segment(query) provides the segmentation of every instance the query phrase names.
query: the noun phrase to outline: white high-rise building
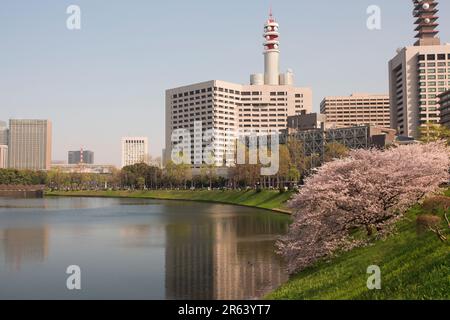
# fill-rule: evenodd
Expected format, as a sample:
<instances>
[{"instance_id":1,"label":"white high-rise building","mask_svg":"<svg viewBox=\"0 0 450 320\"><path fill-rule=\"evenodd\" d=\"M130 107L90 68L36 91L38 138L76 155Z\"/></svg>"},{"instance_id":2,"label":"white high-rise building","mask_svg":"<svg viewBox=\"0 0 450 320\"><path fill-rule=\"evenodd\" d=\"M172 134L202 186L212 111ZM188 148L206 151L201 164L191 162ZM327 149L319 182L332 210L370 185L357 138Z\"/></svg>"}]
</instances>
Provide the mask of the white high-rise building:
<instances>
[{"instance_id":1,"label":"white high-rise building","mask_svg":"<svg viewBox=\"0 0 450 320\"><path fill-rule=\"evenodd\" d=\"M9 132L6 125L6 122L0 121L0 169L8 168L8 139L9 141L8 134Z\"/></svg>"},{"instance_id":2,"label":"white high-rise building","mask_svg":"<svg viewBox=\"0 0 450 320\"><path fill-rule=\"evenodd\" d=\"M124 167L140 163L148 163L148 137L123 137L122 140L122 167Z\"/></svg>"},{"instance_id":3,"label":"white high-rise building","mask_svg":"<svg viewBox=\"0 0 450 320\"><path fill-rule=\"evenodd\" d=\"M294 87L294 76L292 70L284 74L279 74L279 57L280 53L279 32L279 26L271 14L264 26L264 50L265 70L264 74L251 74L249 86L217 80L213 80L172 89L166 90L166 149L164 158L167 163L172 157L172 149L183 139L191 142L191 164L199 166L208 159L204 159L203 150L208 146L212 145L214 160L217 165L223 165L230 146L239 134L253 132L257 134L262 134L280 131L287 128L287 117L312 111L312 90L307 88ZM207 130L212 132L212 142L204 139L204 134ZM177 141L172 141L172 133L177 133L173 138Z\"/></svg>"},{"instance_id":4,"label":"white high-rise building","mask_svg":"<svg viewBox=\"0 0 450 320\"><path fill-rule=\"evenodd\" d=\"M0 145L0 169L4 169L8 168L8 146L6 145Z\"/></svg>"},{"instance_id":5,"label":"white high-rise building","mask_svg":"<svg viewBox=\"0 0 450 320\"><path fill-rule=\"evenodd\" d=\"M438 102L438 96L450 87L450 44L441 44L438 34L438 0L413 0L415 21L418 41L413 45L398 50L397 54L389 63L390 89L391 119L391 128L396 129L400 135L418 138L419 128L428 123L439 123L440 117Z\"/></svg>"}]
</instances>

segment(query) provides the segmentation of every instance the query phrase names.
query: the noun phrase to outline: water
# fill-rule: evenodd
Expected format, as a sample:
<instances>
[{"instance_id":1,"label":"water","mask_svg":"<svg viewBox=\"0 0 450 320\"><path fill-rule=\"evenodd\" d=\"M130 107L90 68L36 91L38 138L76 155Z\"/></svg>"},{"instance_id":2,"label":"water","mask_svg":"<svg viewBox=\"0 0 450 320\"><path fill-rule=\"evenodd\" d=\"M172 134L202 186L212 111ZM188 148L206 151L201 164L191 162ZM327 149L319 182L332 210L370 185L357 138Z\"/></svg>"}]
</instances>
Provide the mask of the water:
<instances>
[{"instance_id":1,"label":"water","mask_svg":"<svg viewBox=\"0 0 450 320\"><path fill-rule=\"evenodd\" d=\"M287 280L282 261L274 252L274 242L277 236L287 231L289 217L257 209L224 205L187 202L133 199L59 198L39 199L0 199L0 299L255 299L275 288ZM71 265L78 265L81 269L81 290L68 290L66 268Z\"/></svg>"}]
</instances>

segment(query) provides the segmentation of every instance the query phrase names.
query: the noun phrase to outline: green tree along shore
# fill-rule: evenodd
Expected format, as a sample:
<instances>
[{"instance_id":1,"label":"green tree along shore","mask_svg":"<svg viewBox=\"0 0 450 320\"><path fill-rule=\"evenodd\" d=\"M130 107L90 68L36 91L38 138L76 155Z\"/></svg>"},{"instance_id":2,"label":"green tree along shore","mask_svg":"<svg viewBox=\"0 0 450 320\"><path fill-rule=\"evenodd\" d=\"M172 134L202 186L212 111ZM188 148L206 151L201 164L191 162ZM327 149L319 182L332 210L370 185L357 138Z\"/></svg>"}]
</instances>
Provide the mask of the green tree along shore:
<instances>
[{"instance_id":1,"label":"green tree along shore","mask_svg":"<svg viewBox=\"0 0 450 320\"><path fill-rule=\"evenodd\" d=\"M305 177L311 174L316 167L326 162L346 156L348 150L342 145L331 143L326 146L323 157L305 155L303 145L296 141L292 141L280 146L279 170L273 176L261 176L261 164L240 164L229 168L229 172L227 178L218 175L218 167L204 164L200 167L199 174L194 175L190 165L168 162L163 170L158 167L140 163L117 170L107 174L100 174L82 173L84 167L80 164L79 172L67 172L57 169L51 170L47 172L9 169L0 169L0 185L46 185L48 189L62 191L113 190L155 190L166 189L177 190L202 189L206 188L211 189L283 189L288 188L292 189L301 184ZM246 149L246 157L249 158L249 153Z\"/></svg>"},{"instance_id":2,"label":"green tree along shore","mask_svg":"<svg viewBox=\"0 0 450 320\"><path fill-rule=\"evenodd\" d=\"M200 190L196 191L186 190L160 190L138 191L114 191L50 191L46 192L46 196L64 196L87 197L101 197L124 198L140 198L149 199L172 200L184 200L204 202L211 202L246 206L276 211L286 213L290 213L286 206L287 201L291 198L293 192L284 192L265 190L258 191L254 190L239 191L237 190Z\"/></svg>"},{"instance_id":3,"label":"green tree along shore","mask_svg":"<svg viewBox=\"0 0 450 320\"><path fill-rule=\"evenodd\" d=\"M448 210L450 197L446 200L447 204L443 210L441 201L429 201L411 208L404 219L397 224L397 233L384 240L379 240L369 247L357 248L326 261L322 261L292 277L287 283L266 297L267 299L336 300L394 300L398 299L407 300L450 299L450 243L439 241L433 232L419 232L416 220L418 216L434 211ZM368 290L366 285L369 275L366 268L371 265L378 265L381 269L381 290ZM450 196L450 189L445 194Z\"/></svg>"}]
</instances>

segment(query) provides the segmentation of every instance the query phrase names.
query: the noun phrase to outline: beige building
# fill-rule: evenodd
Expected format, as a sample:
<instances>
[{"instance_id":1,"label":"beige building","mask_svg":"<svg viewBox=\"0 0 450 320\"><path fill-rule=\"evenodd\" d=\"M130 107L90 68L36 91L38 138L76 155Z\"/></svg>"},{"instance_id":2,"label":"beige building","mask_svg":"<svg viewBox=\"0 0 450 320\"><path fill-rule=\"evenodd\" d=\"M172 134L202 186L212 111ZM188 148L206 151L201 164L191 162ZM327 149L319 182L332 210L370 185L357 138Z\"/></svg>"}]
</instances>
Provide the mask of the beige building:
<instances>
[{"instance_id":1,"label":"beige building","mask_svg":"<svg viewBox=\"0 0 450 320\"><path fill-rule=\"evenodd\" d=\"M140 163L146 163L148 160L148 137L123 137L122 140L122 167L129 166Z\"/></svg>"},{"instance_id":2,"label":"beige building","mask_svg":"<svg viewBox=\"0 0 450 320\"><path fill-rule=\"evenodd\" d=\"M51 165L52 143L52 123L48 120L16 120L12 119L9 123L9 167L15 169L42 170L49 170Z\"/></svg>"},{"instance_id":3,"label":"beige building","mask_svg":"<svg viewBox=\"0 0 450 320\"><path fill-rule=\"evenodd\" d=\"M211 145L216 165L222 165L230 147L238 135L251 132L260 133L279 132L287 127L287 117L302 113L312 111L312 90L308 88L300 88L293 85L293 74L291 70L284 74L279 74L279 27L271 15L264 27L264 42L265 74L251 74L249 86L216 80L189 85L172 89L166 90L166 153L164 157L166 161L172 158L172 151L178 140L191 141L191 163L198 166L205 162L203 151L207 146ZM209 129L212 133L212 139L205 139L203 133ZM172 141L173 132L176 140Z\"/></svg>"},{"instance_id":4,"label":"beige building","mask_svg":"<svg viewBox=\"0 0 450 320\"><path fill-rule=\"evenodd\" d=\"M450 90L445 91L447 92L442 93L439 97L439 103L441 116L440 123L442 125L444 125L450 128Z\"/></svg>"},{"instance_id":5,"label":"beige building","mask_svg":"<svg viewBox=\"0 0 450 320\"><path fill-rule=\"evenodd\" d=\"M0 169L3 169L8 168L8 146L6 145L0 145Z\"/></svg>"},{"instance_id":6,"label":"beige building","mask_svg":"<svg viewBox=\"0 0 450 320\"><path fill-rule=\"evenodd\" d=\"M389 63L391 114L391 127L397 130L400 135L417 138L419 134L419 127L427 123L440 123L440 113L438 107L438 96L450 87L450 44L442 45L438 36L438 16L437 1L429 0L427 1L414 1L414 15L417 19L416 28L418 41L414 45L398 50L397 54Z\"/></svg>"},{"instance_id":7,"label":"beige building","mask_svg":"<svg viewBox=\"0 0 450 320\"><path fill-rule=\"evenodd\" d=\"M369 125L390 128L390 105L389 96L384 94L375 94L355 93L349 96L335 96L325 97L321 103L320 108L322 114L326 115L327 126L344 127L362 125Z\"/></svg>"},{"instance_id":8,"label":"beige building","mask_svg":"<svg viewBox=\"0 0 450 320\"><path fill-rule=\"evenodd\" d=\"M0 145L8 145L8 136L9 132L7 127L6 122L2 121L0 121Z\"/></svg>"}]
</instances>

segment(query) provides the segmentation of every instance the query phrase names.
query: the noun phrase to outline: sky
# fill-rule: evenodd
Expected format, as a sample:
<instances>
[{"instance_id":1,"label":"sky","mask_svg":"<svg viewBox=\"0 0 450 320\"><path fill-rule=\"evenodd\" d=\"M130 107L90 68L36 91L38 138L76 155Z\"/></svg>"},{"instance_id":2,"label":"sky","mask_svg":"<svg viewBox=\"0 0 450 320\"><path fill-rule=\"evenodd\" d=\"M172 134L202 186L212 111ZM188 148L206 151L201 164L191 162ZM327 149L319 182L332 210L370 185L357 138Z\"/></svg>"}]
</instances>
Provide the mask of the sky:
<instances>
[{"instance_id":1,"label":"sky","mask_svg":"<svg viewBox=\"0 0 450 320\"><path fill-rule=\"evenodd\" d=\"M19 118L50 119L53 123L53 160L67 160L67 151L83 148L94 151L96 163L120 165L121 136L148 136L151 156L160 156L164 143L165 89L214 79L248 84L250 74L263 72L263 26L271 6L280 27L281 70L294 69L296 85L312 87L314 96L314 110L318 112L320 101L327 95L347 95L353 92L388 93L388 61L394 56L397 49L414 43L414 30L411 0L312 0L229 0L225 1L209 0L69 0L2 0L0 6L0 120ZM450 1L440 1L440 35L443 42L450 42ZM81 7L81 30L70 30L66 28L67 8L70 4ZM369 5L378 5L381 10L381 30L369 30L365 24L369 16L366 11Z\"/></svg>"}]
</instances>

